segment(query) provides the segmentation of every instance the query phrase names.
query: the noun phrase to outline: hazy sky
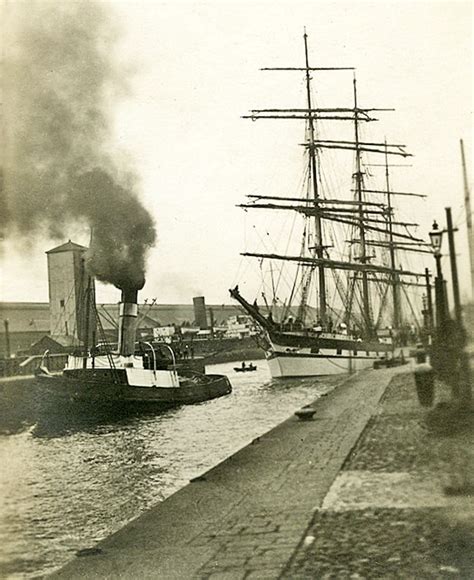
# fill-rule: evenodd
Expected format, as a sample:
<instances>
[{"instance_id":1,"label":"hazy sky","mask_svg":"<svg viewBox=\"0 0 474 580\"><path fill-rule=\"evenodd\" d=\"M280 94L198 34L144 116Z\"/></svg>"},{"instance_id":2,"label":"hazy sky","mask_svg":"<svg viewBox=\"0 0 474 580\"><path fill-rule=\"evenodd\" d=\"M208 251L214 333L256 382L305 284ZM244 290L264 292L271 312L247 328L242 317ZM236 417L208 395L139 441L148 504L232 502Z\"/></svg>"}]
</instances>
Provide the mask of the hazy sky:
<instances>
[{"instance_id":1,"label":"hazy sky","mask_svg":"<svg viewBox=\"0 0 474 580\"><path fill-rule=\"evenodd\" d=\"M426 236L434 218L444 224L446 206L451 206L458 229L457 240L463 293L469 295L469 277L459 140L463 137L469 161L472 153L472 8L470 2L411 1L345 2L160 2L153 0L136 0L132 2L109 1L111 18L116 20L120 30L118 45L110 50L123 64L125 74L130 76L130 92L114 109L115 144L130 157L140 178L141 197L157 222L158 243L149 255L147 282L140 299L156 297L159 303L188 303L196 294L204 294L208 303L229 303L228 288L238 282L251 299L258 285L256 268L243 268L239 252L247 248L250 215L235 207L248 194L293 195L300 176L303 127L295 121L252 121L240 119L251 108L304 106L304 87L300 73L272 73L258 71L263 66L303 66L303 27L308 31L312 66L356 66L360 106L396 108L396 112L380 114L365 135L405 144L414 155L411 168L393 170L393 187L401 191L416 191L430 195L426 202L403 200L403 214L422 223L417 233ZM44 239L27 249L10 240L2 241L0 300L47 301L46 251L61 242ZM331 106L351 106L351 76L335 81L322 76L318 78L317 102ZM118 290L103 285L98 292L99 300L118 301ZM70 234L75 242L87 244L88 232L79 230Z\"/></svg>"}]
</instances>

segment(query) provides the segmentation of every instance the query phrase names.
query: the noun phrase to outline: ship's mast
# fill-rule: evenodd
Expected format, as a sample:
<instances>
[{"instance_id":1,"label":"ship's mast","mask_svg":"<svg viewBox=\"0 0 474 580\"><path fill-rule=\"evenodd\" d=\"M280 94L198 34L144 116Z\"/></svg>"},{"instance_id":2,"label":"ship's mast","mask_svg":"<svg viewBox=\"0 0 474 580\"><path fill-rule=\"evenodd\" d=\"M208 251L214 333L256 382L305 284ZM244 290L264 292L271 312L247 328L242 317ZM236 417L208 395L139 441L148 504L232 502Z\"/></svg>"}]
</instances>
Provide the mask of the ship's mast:
<instances>
[{"instance_id":1,"label":"ship's mast","mask_svg":"<svg viewBox=\"0 0 474 580\"><path fill-rule=\"evenodd\" d=\"M385 190L369 189L363 189L364 192L386 195L386 208L385 212L386 220L386 240L380 241L371 239L366 241L366 245L388 249L390 264L390 285L392 289L393 311L393 328L400 328L402 321L401 294L403 290L408 305L413 314L414 310L406 292L406 286L426 287L417 283L401 282L402 271L400 265L397 266L397 251L432 254L431 245L411 235L400 237L400 232L394 230L395 225L411 226L420 225L416 223L395 221L392 200L394 196L405 196L423 198L427 195L417 193L393 191L391 187L389 167L409 167L410 165L389 164L388 156L392 153L389 149L390 146L385 139L384 148L385 161L383 164L373 163L366 164L365 166L384 167L386 184ZM371 230L371 226L366 222L366 229ZM375 281L384 281L379 279L375 277Z\"/></svg>"},{"instance_id":2,"label":"ship's mast","mask_svg":"<svg viewBox=\"0 0 474 580\"><path fill-rule=\"evenodd\" d=\"M387 200L387 223L388 239L390 259L390 264L393 271L391 278L392 278L393 317L393 325L396 330L400 327L400 311L399 288L399 279L396 273L395 245L393 238L393 213L391 201L391 195L388 157L387 142L385 139L385 171Z\"/></svg>"},{"instance_id":3,"label":"ship's mast","mask_svg":"<svg viewBox=\"0 0 474 580\"><path fill-rule=\"evenodd\" d=\"M461 138L460 142L462 162L465 199L466 222L467 228L470 259L471 287L471 300L474 300L474 234L472 226L472 214L470 198L470 192L467 173L463 140Z\"/></svg>"},{"instance_id":4,"label":"ship's mast","mask_svg":"<svg viewBox=\"0 0 474 580\"><path fill-rule=\"evenodd\" d=\"M386 108L362 108L358 106L356 78L353 82L354 104L349 107L313 108L311 89L311 71L337 71L354 70L353 67L313 67L309 64L307 31L304 31L305 67L267 67L260 69L266 71L292 71L305 73L307 108L280 108L252 109L249 115L242 116L254 121L258 119L276 119L305 120L307 132L305 142L301 144L308 150L308 187L305 200L291 197L270 195L249 195L250 203L238 204L242 208L297 211L309 219L314 226L314 243L308 244L308 239L303 239L300 256L267 253L243 252L242 256L294 262L307 271L303 275L301 290L301 302L297 318L302 323L312 275L316 269L318 273L318 288L319 316L322 323L327 323L326 282L326 270L348 270L354 272L362 287L362 326L364 334L370 336L374 334L368 281L376 280L377 273L388 277L393 286L400 288L400 280L408 275L417 277L422 274L395 269L395 248L402 247L412 252L412 244L425 243L408 232L403 233L392 228L399 226L413 226L418 224L394 221L391 212L391 197L395 195L418 195L410 193L391 191L388 183L390 210L388 227L385 204L365 201L365 193L377 193L387 195L387 191L365 189L361 157L363 153L391 155L406 157L411 155L405 151L405 145L373 141L360 141L360 123L376 121L372 114L377 111L393 111ZM355 196L353 200L327 199L321 197L318 188L319 160L317 150L325 148L355 151L356 170L353 176ZM359 256L353 262L330 259L326 253L323 238L323 220L351 226L359 233L359 239L351 241L359 243ZM327 121L348 121L354 124L355 140L321 140L316 133L316 120ZM371 244L391 248L392 262L390 266L372 264L366 248ZM372 233L388 235L389 239L379 242L368 239ZM310 256L304 256L303 249L309 250ZM256 314L250 309L246 310L256 319ZM358 285L356 280L350 295ZM393 299L399 300L399 292Z\"/></svg>"},{"instance_id":5,"label":"ship's mast","mask_svg":"<svg viewBox=\"0 0 474 580\"><path fill-rule=\"evenodd\" d=\"M359 113L357 99L357 85L355 75L354 76L353 83L354 105L354 125L356 164L355 180L356 182L356 198L359 203L359 230L360 250L359 261L363 264L367 264L366 241L366 236L364 220L364 211L362 194L363 188L363 174L361 170L361 152L359 134ZM372 325L370 313L370 305L368 275L366 271L361 271L362 287L362 299L364 326L368 335L372 334Z\"/></svg>"},{"instance_id":6,"label":"ship's mast","mask_svg":"<svg viewBox=\"0 0 474 580\"><path fill-rule=\"evenodd\" d=\"M315 231L316 243L315 254L319 259L323 259L323 242L321 218L319 212L319 201L318 180L316 159L315 136L314 122L312 110L311 85L310 68L309 64L307 34L304 32L306 80L307 106L309 112L308 117L309 139L309 149L310 170L309 175L312 185L315 210ZM319 315L322 323L325 324L327 316L326 291L326 284L324 267L318 265Z\"/></svg>"}]
</instances>

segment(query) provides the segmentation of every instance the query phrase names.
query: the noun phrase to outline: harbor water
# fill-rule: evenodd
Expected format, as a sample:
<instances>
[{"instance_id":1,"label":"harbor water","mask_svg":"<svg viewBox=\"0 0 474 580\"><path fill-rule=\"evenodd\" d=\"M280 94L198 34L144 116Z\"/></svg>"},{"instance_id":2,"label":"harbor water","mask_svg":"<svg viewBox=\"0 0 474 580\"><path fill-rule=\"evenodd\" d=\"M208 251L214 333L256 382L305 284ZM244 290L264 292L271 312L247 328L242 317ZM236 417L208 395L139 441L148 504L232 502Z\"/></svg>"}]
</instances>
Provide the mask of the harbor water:
<instances>
[{"instance_id":1,"label":"harbor water","mask_svg":"<svg viewBox=\"0 0 474 580\"><path fill-rule=\"evenodd\" d=\"M4 412L0 420L0 499L0 578L33 578L49 573L69 560L80 550L89 548L186 484L194 477L215 465L291 415L294 411L332 389L342 378L271 380L265 361L257 361L256 372L238 373L234 371L235 362L208 367L208 372L228 374L233 386L232 395L204 403L151 414L93 417L62 417L60 409L49 417L37 417L21 383L7 389L0 385L1 402Z\"/></svg>"}]
</instances>

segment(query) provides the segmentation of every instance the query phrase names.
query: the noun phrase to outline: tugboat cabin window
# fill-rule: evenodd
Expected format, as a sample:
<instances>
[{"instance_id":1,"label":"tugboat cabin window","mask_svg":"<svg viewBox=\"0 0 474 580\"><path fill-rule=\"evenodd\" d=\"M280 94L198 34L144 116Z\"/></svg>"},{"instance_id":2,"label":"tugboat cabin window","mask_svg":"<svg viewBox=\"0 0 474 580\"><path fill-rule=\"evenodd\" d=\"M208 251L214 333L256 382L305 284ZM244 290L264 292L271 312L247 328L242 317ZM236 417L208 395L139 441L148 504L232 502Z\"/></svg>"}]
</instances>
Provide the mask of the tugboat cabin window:
<instances>
[{"instance_id":1,"label":"tugboat cabin window","mask_svg":"<svg viewBox=\"0 0 474 580\"><path fill-rule=\"evenodd\" d=\"M342 353L342 349L337 349L336 353L337 355L341 355Z\"/></svg>"}]
</instances>

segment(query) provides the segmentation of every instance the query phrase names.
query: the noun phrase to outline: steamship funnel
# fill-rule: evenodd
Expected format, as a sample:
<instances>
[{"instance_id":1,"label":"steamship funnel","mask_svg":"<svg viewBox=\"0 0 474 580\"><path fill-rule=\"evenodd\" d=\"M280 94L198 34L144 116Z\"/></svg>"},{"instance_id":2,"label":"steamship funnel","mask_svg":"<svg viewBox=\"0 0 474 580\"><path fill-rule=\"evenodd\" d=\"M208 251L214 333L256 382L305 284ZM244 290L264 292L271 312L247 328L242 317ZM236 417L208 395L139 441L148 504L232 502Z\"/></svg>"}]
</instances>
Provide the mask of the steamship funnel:
<instances>
[{"instance_id":1,"label":"steamship funnel","mask_svg":"<svg viewBox=\"0 0 474 580\"><path fill-rule=\"evenodd\" d=\"M123 356L133 356L135 349L135 345L137 322L138 309L137 298L138 291L133 289L122 290L121 301L119 307L119 329L118 346L119 354Z\"/></svg>"}]
</instances>

